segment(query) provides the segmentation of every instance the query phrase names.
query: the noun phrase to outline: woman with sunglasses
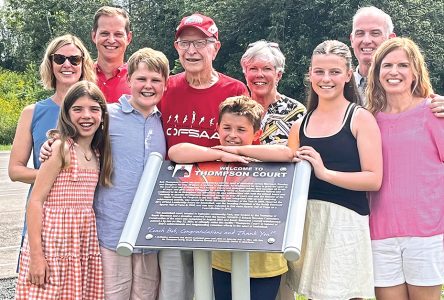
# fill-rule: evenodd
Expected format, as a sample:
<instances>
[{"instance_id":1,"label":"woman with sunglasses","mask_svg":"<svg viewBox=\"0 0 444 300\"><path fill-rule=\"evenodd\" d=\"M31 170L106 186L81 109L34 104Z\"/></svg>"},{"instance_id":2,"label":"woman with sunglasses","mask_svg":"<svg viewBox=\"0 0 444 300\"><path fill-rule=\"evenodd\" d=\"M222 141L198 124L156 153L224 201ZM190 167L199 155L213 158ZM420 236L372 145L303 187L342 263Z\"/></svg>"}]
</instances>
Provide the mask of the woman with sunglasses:
<instances>
[{"instance_id":1,"label":"woman with sunglasses","mask_svg":"<svg viewBox=\"0 0 444 300\"><path fill-rule=\"evenodd\" d=\"M81 80L87 80L95 83L95 75L93 67L93 62L88 51L80 39L70 34L57 37L50 42L45 52L43 60L40 66L40 74L42 82L45 88L50 90L54 90L54 94L50 97L25 107L21 114L17 127L15 136L11 152L8 170L11 181L18 181L31 184L31 189L36 177L37 171L40 166L38 157L39 151L42 145L46 140L46 132L56 127L60 109L60 105L70 87ZM28 167L27 163L33 151L33 167ZM22 239L26 231L26 222L22 234Z\"/></svg>"},{"instance_id":2,"label":"woman with sunglasses","mask_svg":"<svg viewBox=\"0 0 444 300\"><path fill-rule=\"evenodd\" d=\"M42 145L46 140L46 133L48 130L56 127L61 103L67 91L72 85L81 80L87 80L95 83L95 75L93 67L93 62L89 53L79 38L69 34L55 38L50 42L45 52L43 60L40 66L40 74L42 82L45 88L50 90L54 90L54 94L50 97L25 107L21 114L17 127L10 158L9 167L9 175L12 181L20 181L26 183L33 184L40 164L37 156ZM33 149L33 168L26 167L30 156Z\"/></svg>"},{"instance_id":3,"label":"woman with sunglasses","mask_svg":"<svg viewBox=\"0 0 444 300\"><path fill-rule=\"evenodd\" d=\"M288 135L292 124L304 114L306 110L303 104L293 99L281 94L277 90L278 84L283 75L285 64L285 58L277 43L260 40L249 45L240 62L252 98L261 104L264 108L266 112L261 123L262 134L260 140L262 144L287 144Z\"/></svg>"}]
</instances>

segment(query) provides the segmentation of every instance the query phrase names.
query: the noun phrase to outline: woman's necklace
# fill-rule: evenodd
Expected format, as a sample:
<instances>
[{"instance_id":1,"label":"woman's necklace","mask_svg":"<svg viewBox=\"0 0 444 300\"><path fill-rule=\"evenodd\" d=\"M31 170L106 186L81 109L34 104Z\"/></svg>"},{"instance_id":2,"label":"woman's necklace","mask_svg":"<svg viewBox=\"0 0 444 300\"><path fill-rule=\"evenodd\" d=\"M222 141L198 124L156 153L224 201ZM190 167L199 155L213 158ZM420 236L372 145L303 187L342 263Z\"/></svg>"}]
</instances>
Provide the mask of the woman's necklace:
<instances>
[{"instance_id":1,"label":"woman's necklace","mask_svg":"<svg viewBox=\"0 0 444 300\"><path fill-rule=\"evenodd\" d=\"M91 161L93 155L91 151L90 156L91 157L88 157L86 151L85 151L77 144L76 144L80 150L82 152L85 159L85 160L89 162L90 161Z\"/></svg>"}]
</instances>

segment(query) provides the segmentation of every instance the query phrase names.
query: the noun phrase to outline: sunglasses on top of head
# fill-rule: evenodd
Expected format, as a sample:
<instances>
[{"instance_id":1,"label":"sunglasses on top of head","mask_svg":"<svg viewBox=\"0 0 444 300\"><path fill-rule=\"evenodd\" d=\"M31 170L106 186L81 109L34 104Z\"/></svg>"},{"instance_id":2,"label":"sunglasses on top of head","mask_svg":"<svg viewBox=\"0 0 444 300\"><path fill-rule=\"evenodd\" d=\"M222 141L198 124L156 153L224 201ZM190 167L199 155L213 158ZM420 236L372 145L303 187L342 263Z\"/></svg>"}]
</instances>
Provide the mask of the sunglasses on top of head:
<instances>
[{"instance_id":1,"label":"sunglasses on top of head","mask_svg":"<svg viewBox=\"0 0 444 300\"><path fill-rule=\"evenodd\" d=\"M260 40L260 41L252 43L250 43L247 47L247 49L250 48L254 46L259 42L265 42L267 47L278 49L280 50L279 45L279 44L275 42L271 42L264 40Z\"/></svg>"},{"instance_id":2,"label":"sunglasses on top of head","mask_svg":"<svg viewBox=\"0 0 444 300\"><path fill-rule=\"evenodd\" d=\"M79 55L65 56L61 54L51 54L50 56L52 59L52 61L59 65L61 65L67 60L69 61L71 65L75 66L79 65L82 61L83 57Z\"/></svg>"}]
</instances>

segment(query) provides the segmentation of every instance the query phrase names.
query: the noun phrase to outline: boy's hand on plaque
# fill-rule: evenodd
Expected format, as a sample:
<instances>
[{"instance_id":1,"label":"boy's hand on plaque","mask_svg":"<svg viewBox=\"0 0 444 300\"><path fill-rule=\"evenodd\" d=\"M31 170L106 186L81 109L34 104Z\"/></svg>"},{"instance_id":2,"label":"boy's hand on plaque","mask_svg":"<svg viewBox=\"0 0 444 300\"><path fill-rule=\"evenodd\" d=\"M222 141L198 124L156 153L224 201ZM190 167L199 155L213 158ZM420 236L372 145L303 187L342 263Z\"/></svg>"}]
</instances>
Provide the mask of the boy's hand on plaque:
<instances>
[{"instance_id":1,"label":"boy's hand on plaque","mask_svg":"<svg viewBox=\"0 0 444 300\"><path fill-rule=\"evenodd\" d=\"M235 154L223 151L221 151L221 155L220 160L224 162L238 162L247 164L248 163L253 160L251 158Z\"/></svg>"},{"instance_id":2,"label":"boy's hand on plaque","mask_svg":"<svg viewBox=\"0 0 444 300\"><path fill-rule=\"evenodd\" d=\"M220 150L225 152L235 154L239 154L239 150L237 146L226 146L218 145L211 148L215 149Z\"/></svg>"}]
</instances>

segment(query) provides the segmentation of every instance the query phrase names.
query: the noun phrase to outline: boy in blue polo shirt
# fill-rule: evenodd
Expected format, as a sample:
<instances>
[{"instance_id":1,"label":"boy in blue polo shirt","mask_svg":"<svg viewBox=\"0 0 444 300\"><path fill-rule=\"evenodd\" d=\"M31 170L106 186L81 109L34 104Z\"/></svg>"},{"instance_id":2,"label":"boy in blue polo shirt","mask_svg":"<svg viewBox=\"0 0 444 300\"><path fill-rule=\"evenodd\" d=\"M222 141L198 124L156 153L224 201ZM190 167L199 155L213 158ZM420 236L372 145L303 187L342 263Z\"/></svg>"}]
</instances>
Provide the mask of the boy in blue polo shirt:
<instances>
[{"instance_id":1,"label":"boy in blue polo shirt","mask_svg":"<svg viewBox=\"0 0 444 300\"><path fill-rule=\"evenodd\" d=\"M98 236L102 255L105 295L106 299L146 299L153 300L157 299L160 274L156 250L136 250L130 257L124 257L117 254L116 248L134 198L146 162L151 152L157 152L166 155L166 144L159 112L156 106L162 97L165 90L169 71L169 61L163 53L149 48L143 48L134 53L128 60L128 82L132 95L122 95L118 103L109 104L108 108L110 123L109 131L114 170L113 175L113 186L108 188L99 186L96 191L94 206L96 215ZM50 153L42 151L41 158Z\"/></svg>"},{"instance_id":2,"label":"boy in blue polo shirt","mask_svg":"<svg viewBox=\"0 0 444 300\"><path fill-rule=\"evenodd\" d=\"M149 299L156 300L160 276L156 251L136 250L134 254L128 257L119 256L116 251L117 245L144 169L145 164L151 152L158 152L165 155L166 147L159 111L156 106L164 94L169 71L168 61L164 54L149 48L137 50L128 60L128 81L132 95L123 95L117 103L109 105L110 123L110 135L114 169L113 186L109 188L98 187L94 206L97 220L98 235L102 256L106 299Z\"/></svg>"}]
</instances>

